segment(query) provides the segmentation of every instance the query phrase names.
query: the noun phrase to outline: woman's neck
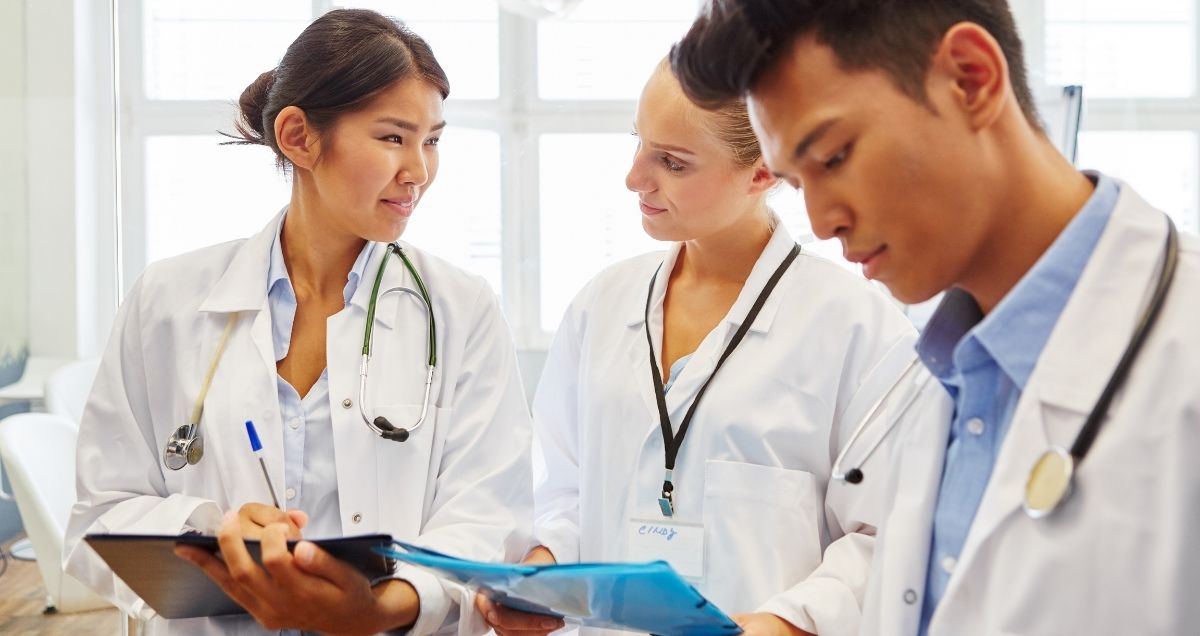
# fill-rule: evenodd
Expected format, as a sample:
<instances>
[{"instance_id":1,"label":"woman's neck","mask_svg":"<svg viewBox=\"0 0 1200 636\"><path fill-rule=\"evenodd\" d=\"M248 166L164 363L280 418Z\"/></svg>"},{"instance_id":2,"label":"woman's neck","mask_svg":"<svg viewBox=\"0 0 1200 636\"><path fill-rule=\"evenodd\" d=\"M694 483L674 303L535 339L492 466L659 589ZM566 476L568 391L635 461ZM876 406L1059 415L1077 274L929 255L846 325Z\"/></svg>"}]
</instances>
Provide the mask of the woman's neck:
<instances>
[{"instance_id":1,"label":"woman's neck","mask_svg":"<svg viewBox=\"0 0 1200 636\"><path fill-rule=\"evenodd\" d=\"M330 214L304 202L303 197L294 197L285 218L281 234L283 256L293 288L298 299L323 297L342 294L346 284L348 274L366 241L326 222Z\"/></svg>"},{"instance_id":2,"label":"woman's neck","mask_svg":"<svg viewBox=\"0 0 1200 636\"><path fill-rule=\"evenodd\" d=\"M714 234L686 241L682 245L672 276L673 281L683 280L694 283L711 284L734 283L740 286L747 279L769 241L774 230L772 217L764 202L759 205L753 213L745 215L744 219Z\"/></svg>"}]
</instances>

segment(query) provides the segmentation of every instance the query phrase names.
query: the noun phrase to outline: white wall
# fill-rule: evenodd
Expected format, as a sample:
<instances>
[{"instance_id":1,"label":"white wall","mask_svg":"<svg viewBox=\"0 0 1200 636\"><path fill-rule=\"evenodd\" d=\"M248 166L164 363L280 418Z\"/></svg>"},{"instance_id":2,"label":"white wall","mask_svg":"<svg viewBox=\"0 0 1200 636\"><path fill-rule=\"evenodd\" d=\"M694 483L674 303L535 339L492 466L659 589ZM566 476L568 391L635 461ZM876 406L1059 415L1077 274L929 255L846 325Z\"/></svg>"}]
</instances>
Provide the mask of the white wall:
<instances>
[{"instance_id":1,"label":"white wall","mask_svg":"<svg viewBox=\"0 0 1200 636\"><path fill-rule=\"evenodd\" d=\"M0 2L0 135L5 141L0 147L0 299L0 369L11 363L19 361L29 343L27 200L24 132L26 128L24 61L24 8L21 2Z\"/></svg>"}]
</instances>

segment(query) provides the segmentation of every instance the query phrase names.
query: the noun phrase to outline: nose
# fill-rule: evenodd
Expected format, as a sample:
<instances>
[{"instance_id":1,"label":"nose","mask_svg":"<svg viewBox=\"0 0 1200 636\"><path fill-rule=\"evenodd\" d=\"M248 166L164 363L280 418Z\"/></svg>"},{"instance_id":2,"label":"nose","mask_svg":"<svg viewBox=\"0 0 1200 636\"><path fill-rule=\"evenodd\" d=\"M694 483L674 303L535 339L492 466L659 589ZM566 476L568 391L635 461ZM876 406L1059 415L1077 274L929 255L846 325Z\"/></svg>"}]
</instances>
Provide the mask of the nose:
<instances>
[{"instance_id":1,"label":"nose","mask_svg":"<svg viewBox=\"0 0 1200 636\"><path fill-rule=\"evenodd\" d=\"M848 234L853 226L853 216L849 207L834 194L823 189L811 187L805 187L803 191L806 209L814 235L823 240L842 236Z\"/></svg>"},{"instance_id":2,"label":"nose","mask_svg":"<svg viewBox=\"0 0 1200 636\"><path fill-rule=\"evenodd\" d=\"M625 186L631 191L637 193L651 192L655 189L652 177L646 167L640 143L638 148L635 152L632 164L628 173L625 179Z\"/></svg>"},{"instance_id":3,"label":"nose","mask_svg":"<svg viewBox=\"0 0 1200 636\"><path fill-rule=\"evenodd\" d=\"M428 181L430 170L426 159L423 153L419 151L415 153L407 154L397 170L396 177L397 182L402 185L422 186Z\"/></svg>"}]
</instances>

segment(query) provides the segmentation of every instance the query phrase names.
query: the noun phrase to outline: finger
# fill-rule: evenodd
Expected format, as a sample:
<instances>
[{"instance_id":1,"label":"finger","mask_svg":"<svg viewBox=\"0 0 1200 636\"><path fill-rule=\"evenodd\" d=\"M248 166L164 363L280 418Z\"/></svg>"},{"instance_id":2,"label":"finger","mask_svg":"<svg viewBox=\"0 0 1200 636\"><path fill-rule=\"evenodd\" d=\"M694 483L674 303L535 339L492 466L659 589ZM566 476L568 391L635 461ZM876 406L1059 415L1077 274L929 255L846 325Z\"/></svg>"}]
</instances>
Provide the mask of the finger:
<instances>
[{"instance_id":1,"label":"finger","mask_svg":"<svg viewBox=\"0 0 1200 636\"><path fill-rule=\"evenodd\" d=\"M286 524L278 523L273 523L264 528L260 545L262 566L277 586L288 588L299 573L294 564L293 556L289 550L287 544L289 528Z\"/></svg>"},{"instance_id":2,"label":"finger","mask_svg":"<svg viewBox=\"0 0 1200 636\"><path fill-rule=\"evenodd\" d=\"M240 525L236 519L227 515L226 522L221 526L217 536L222 558L231 577L240 587L257 596L264 596L271 589L267 575L255 562L251 556L242 537Z\"/></svg>"},{"instance_id":3,"label":"finger","mask_svg":"<svg viewBox=\"0 0 1200 636\"><path fill-rule=\"evenodd\" d=\"M524 612L503 606L492 602L492 606L484 616L490 624L498 630L503 630L507 632L527 632L546 633L563 627L563 620L555 617Z\"/></svg>"},{"instance_id":4,"label":"finger","mask_svg":"<svg viewBox=\"0 0 1200 636\"><path fill-rule=\"evenodd\" d=\"M311 542L307 541L299 541L293 549L294 562L297 568L304 573L325 579L340 589L351 589L357 585L370 584L363 575L354 568L330 555Z\"/></svg>"},{"instance_id":5,"label":"finger","mask_svg":"<svg viewBox=\"0 0 1200 636\"><path fill-rule=\"evenodd\" d=\"M264 527L271 523L285 522L286 523L290 521L286 513L278 508L257 503L248 503L241 508L240 513L244 515L256 524Z\"/></svg>"},{"instance_id":6,"label":"finger","mask_svg":"<svg viewBox=\"0 0 1200 636\"><path fill-rule=\"evenodd\" d=\"M305 527L309 520L307 513L298 509L287 510L287 515L295 525L297 529L301 529Z\"/></svg>"}]
</instances>

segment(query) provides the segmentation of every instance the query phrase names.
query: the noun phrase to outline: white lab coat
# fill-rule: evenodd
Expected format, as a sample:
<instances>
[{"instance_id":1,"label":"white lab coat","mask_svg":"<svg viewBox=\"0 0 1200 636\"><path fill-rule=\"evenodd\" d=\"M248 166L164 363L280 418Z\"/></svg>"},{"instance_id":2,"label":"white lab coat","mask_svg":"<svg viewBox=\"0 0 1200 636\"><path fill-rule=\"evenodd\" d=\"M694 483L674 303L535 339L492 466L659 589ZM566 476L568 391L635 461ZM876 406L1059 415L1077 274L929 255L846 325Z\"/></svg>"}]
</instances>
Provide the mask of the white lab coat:
<instances>
[{"instance_id":1,"label":"white lab coat","mask_svg":"<svg viewBox=\"0 0 1200 636\"><path fill-rule=\"evenodd\" d=\"M279 221L277 216L256 236L203 249L149 266L123 304L82 420L77 451L78 498L67 529L64 564L68 572L126 610L153 615L80 539L87 533L179 533L185 526L214 531L222 513L252 502L271 502L260 467L249 449L243 422L254 419L263 442L266 464L276 488L284 482L283 438L266 286L270 249ZM493 293L482 279L409 246L404 246L428 287L437 321L438 362L428 420L404 444L382 439L366 428L358 409L359 367L367 307L375 276L386 249L377 244L350 304L327 321L327 364L342 531L346 535L385 533L445 552L483 560L518 559L528 543L532 516L529 420L510 336ZM378 300L367 404L399 425L416 421L423 400L427 324L422 304L411 295L392 293ZM241 312L208 394L201 427L206 451L201 463L172 472L162 465L163 448L172 432L187 419L230 312ZM463 618L478 627L470 596L411 566L396 572L415 586L422 606L413 633L429 633ZM151 632L257 634L263 630L248 616L217 619L151 620ZM386 268L382 288L416 285L405 268L397 261Z\"/></svg>"},{"instance_id":2,"label":"white lab coat","mask_svg":"<svg viewBox=\"0 0 1200 636\"><path fill-rule=\"evenodd\" d=\"M689 428L674 470L676 521L705 524L704 579L696 582L700 592L728 613L769 611L826 636L856 633L875 527L884 502L868 489L830 480L831 463L853 426L913 358L914 328L890 301L862 279L803 251L780 281L744 340L722 367L706 393ZM648 254L614 265L587 284L568 309L551 348L534 402L535 436L545 459L546 475L535 479L536 536L561 562L626 560L626 525L631 518L662 519L657 502L663 481L664 447L652 384L643 318L649 281L661 262L650 317L657 357L661 362L662 304L669 275L679 251L678 244L666 254ZM675 430L764 285L795 243L783 227L778 227L725 319L704 339L665 397Z\"/></svg>"},{"instance_id":3,"label":"white lab coat","mask_svg":"<svg viewBox=\"0 0 1200 636\"><path fill-rule=\"evenodd\" d=\"M1117 205L1023 392L963 549L930 626L930 636L987 635L1142 635L1193 634L1200 630L1198 522L1200 514L1200 394L1194 383L1200 372L1200 243L1195 236L1182 235L1179 268L1164 309L1091 449L1077 471L1074 493L1050 518L1033 521L1020 508L1030 468L1051 443L1069 448L1115 367L1156 282L1166 234L1164 216L1123 185ZM899 434L889 481L891 510L881 534L864 613L864 634L912 635L918 631L933 519L953 405L940 384L933 380L916 423Z\"/></svg>"}]
</instances>

